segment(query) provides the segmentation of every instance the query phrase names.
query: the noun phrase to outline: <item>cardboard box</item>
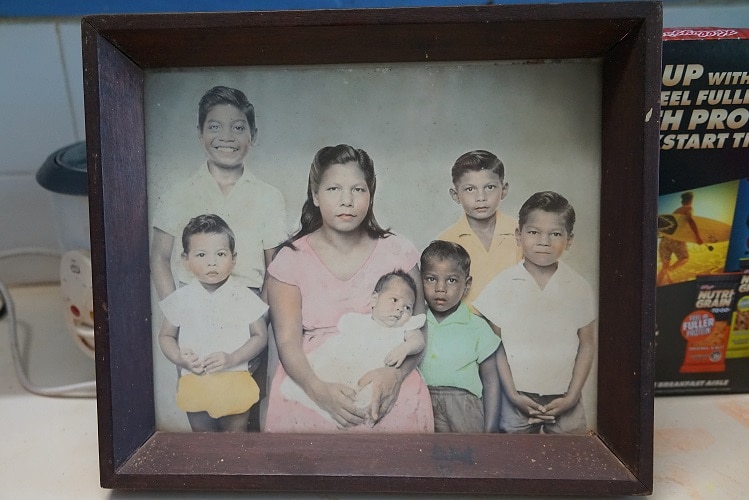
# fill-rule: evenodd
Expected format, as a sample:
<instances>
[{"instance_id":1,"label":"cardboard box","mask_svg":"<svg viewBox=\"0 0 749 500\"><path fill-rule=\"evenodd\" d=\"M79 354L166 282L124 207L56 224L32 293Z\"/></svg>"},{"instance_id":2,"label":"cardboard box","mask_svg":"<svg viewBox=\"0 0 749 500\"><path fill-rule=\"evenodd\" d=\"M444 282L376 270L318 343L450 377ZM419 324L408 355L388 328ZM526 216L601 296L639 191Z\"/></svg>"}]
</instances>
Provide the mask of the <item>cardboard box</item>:
<instances>
[{"instance_id":1,"label":"cardboard box","mask_svg":"<svg viewBox=\"0 0 749 500\"><path fill-rule=\"evenodd\" d=\"M712 28L664 29L662 88L661 98L659 216L656 360L655 395L749 392L749 30Z\"/></svg>"}]
</instances>

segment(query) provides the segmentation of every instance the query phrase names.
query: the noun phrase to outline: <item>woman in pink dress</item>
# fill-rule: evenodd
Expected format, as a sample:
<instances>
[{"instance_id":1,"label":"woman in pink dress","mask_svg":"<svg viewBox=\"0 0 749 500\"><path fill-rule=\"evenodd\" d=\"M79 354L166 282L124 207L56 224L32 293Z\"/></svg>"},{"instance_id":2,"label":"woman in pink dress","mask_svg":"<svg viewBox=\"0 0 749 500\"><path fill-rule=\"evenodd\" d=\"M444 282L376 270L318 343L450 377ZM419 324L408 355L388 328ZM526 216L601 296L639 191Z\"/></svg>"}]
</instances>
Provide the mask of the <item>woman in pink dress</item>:
<instances>
[{"instance_id":1,"label":"woman in pink dress","mask_svg":"<svg viewBox=\"0 0 749 500\"><path fill-rule=\"evenodd\" d=\"M406 269L419 286L414 314L423 313L425 308L418 267L419 253L411 242L380 227L372 214L375 183L374 164L365 151L345 145L324 147L316 155L310 170L307 199L302 210L301 229L277 255L269 266L267 288L273 329L281 362L271 385L264 431L272 432L397 432L404 433L433 432L433 417L428 389L416 368L418 355L407 358L400 368L382 366L366 374L359 382L360 387L372 384L373 396L371 409L358 409L354 400L356 389L317 378L305 355L336 335L338 319L346 312L368 313L375 283L381 275L396 269ZM317 405L331 416L334 422L297 402L285 399L279 388L286 376L291 377Z\"/></svg>"}]
</instances>

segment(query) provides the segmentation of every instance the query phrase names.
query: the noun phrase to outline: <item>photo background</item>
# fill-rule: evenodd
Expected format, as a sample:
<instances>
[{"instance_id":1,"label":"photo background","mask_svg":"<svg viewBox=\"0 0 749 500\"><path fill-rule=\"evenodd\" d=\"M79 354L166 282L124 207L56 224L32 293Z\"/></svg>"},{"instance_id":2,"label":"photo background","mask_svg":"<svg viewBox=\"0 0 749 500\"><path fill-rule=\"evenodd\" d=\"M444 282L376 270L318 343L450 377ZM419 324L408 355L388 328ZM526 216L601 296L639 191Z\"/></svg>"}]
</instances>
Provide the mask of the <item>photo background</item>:
<instances>
[{"instance_id":1,"label":"photo background","mask_svg":"<svg viewBox=\"0 0 749 500\"><path fill-rule=\"evenodd\" d=\"M463 211L449 196L451 166L458 156L473 149L487 149L504 162L509 191L499 210L516 217L519 207L534 192L550 189L565 195L578 212L573 246L562 258L598 289L601 128L601 73L599 61L500 62L282 67L148 71L146 78L146 134L150 214L160 193L194 172L206 159L197 131L197 106L204 92L217 84L241 89L255 106L259 138L244 164L258 177L281 190L285 198L290 233L296 228L306 191L309 166L316 152L323 146L345 143L366 150L374 160L377 182L374 209L379 223L408 238L421 250L442 230L457 221ZM154 367L157 430L190 431L187 418L175 405L176 369L160 352L156 339L162 315L153 299ZM596 367L595 362L583 395L589 427L595 428L596 406Z\"/></svg>"}]
</instances>

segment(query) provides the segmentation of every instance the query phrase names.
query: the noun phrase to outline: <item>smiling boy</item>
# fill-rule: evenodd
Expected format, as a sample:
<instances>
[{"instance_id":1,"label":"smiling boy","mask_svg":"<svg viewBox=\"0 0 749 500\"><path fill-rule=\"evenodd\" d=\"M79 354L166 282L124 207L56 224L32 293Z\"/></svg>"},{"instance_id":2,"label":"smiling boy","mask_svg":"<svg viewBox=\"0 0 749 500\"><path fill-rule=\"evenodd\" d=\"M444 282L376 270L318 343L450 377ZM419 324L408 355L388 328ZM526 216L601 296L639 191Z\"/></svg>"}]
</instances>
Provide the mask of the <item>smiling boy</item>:
<instances>
[{"instance_id":1,"label":"smiling boy","mask_svg":"<svg viewBox=\"0 0 749 500\"><path fill-rule=\"evenodd\" d=\"M192 281L192 276L180 263L180 253L175 242L190 219L200 214L211 213L221 216L235 232L237 251L241 257L231 275L259 293L264 281L266 264L270 262L275 248L287 238L285 204L280 191L256 177L249 169L246 160L258 139L254 108L243 92L230 87L218 86L212 88L203 95L198 106L198 137L207 158L197 170L160 196L152 223L151 262L152 279L159 298L163 299L181 285Z\"/></svg>"},{"instance_id":2,"label":"smiling boy","mask_svg":"<svg viewBox=\"0 0 749 500\"><path fill-rule=\"evenodd\" d=\"M499 211L500 202L508 195L509 185L505 180L505 166L493 153L483 150L474 150L461 155L455 162L451 170L453 186L449 190L452 199L462 207L464 213L456 223L443 231L436 239L458 243L467 251L471 259L473 282L464 301L470 306L489 281L498 273L518 262L522 256L514 236L518 220Z\"/></svg>"}]
</instances>

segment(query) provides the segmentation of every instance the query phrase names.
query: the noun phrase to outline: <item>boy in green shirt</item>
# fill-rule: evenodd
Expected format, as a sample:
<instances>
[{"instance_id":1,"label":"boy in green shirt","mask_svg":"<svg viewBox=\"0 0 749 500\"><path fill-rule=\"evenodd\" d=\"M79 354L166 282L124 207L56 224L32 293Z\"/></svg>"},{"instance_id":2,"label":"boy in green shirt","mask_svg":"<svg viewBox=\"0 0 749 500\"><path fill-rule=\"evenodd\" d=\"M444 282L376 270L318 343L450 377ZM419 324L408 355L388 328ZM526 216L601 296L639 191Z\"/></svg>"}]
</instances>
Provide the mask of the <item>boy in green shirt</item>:
<instances>
[{"instance_id":1,"label":"boy in green shirt","mask_svg":"<svg viewBox=\"0 0 749 500\"><path fill-rule=\"evenodd\" d=\"M421 372L429 388L433 409L436 432L497 432L500 395L500 385L494 353L501 342L484 319L474 314L462 300L469 291L472 279L470 275L470 256L460 244L445 241L435 240L423 251L420 262L424 293L429 309L427 313L428 334L425 354L419 366Z\"/></svg>"}]
</instances>

